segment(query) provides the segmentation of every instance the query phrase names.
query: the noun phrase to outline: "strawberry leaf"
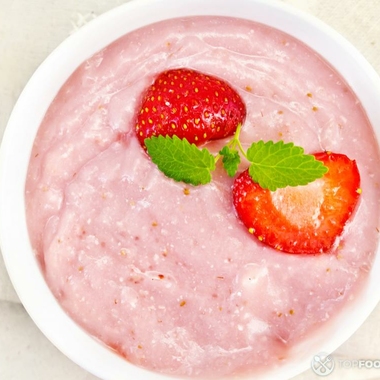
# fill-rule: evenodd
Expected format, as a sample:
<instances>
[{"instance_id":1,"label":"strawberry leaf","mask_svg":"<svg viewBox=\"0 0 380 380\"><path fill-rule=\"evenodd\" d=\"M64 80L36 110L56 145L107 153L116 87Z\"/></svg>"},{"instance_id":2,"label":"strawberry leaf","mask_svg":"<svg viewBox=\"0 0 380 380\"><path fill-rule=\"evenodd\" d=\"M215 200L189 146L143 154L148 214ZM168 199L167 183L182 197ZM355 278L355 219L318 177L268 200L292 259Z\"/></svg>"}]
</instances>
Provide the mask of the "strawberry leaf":
<instances>
[{"instance_id":1,"label":"strawberry leaf","mask_svg":"<svg viewBox=\"0 0 380 380\"><path fill-rule=\"evenodd\" d=\"M174 135L173 137L160 135L157 137L151 137L144 140L148 153L152 160L165 175L177 181L180 181L194 185L205 184L211 182L211 173L215 168L215 157L206 149L200 150L195 144L191 144L185 139L181 139Z\"/></svg>"},{"instance_id":2,"label":"strawberry leaf","mask_svg":"<svg viewBox=\"0 0 380 380\"><path fill-rule=\"evenodd\" d=\"M323 176L328 170L321 161L316 160L314 156L305 154L303 148L296 146L292 143L285 144L282 140L276 143L272 141L265 142L261 140L252 144L247 151L247 158L250 162L249 173L253 180L258 183L261 187L273 191L288 186L294 186L305 185Z\"/></svg>"},{"instance_id":3,"label":"strawberry leaf","mask_svg":"<svg viewBox=\"0 0 380 380\"><path fill-rule=\"evenodd\" d=\"M227 173L230 177L234 177L238 169L238 167L240 163L240 157L239 152L235 149L230 149L230 147L226 146L224 146L219 152L219 153L223 158L222 160L223 166L227 172Z\"/></svg>"}]
</instances>

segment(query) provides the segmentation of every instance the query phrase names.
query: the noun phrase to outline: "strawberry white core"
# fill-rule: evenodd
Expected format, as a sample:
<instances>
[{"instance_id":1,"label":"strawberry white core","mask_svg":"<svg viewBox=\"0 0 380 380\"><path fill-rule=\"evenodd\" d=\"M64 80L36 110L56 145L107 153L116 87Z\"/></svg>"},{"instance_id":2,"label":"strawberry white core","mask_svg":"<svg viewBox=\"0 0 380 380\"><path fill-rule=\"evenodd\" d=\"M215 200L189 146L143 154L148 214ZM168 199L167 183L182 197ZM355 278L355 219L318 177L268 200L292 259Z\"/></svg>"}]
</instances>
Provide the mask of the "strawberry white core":
<instances>
[{"instance_id":1,"label":"strawberry white core","mask_svg":"<svg viewBox=\"0 0 380 380\"><path fill-rule=\"evenodd\" d=\"M272 201L277 210L282 213L291 224L300 228L312 225L316 228L319 227L320 222L319 218L320 214L320 208L324 200L323 183L324 183L323 179L319 179L305 186L289 187L279 189L271 193Z\"/></svg>"}]
</instances>

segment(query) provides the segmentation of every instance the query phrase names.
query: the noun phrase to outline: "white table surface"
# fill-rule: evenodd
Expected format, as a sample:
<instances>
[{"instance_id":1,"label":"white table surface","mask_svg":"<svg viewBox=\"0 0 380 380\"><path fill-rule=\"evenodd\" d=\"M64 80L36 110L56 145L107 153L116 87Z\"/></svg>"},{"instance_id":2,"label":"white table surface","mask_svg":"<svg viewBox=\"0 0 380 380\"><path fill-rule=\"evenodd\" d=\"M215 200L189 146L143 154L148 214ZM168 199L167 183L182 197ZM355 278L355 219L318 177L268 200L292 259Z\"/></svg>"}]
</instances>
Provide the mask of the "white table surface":
<instances>
[{"instance_id":1,"label":"white table surface","mask_svg":"<svg viewBox=\"0 0 380 380\"><path fill-rule=\"evenodd\" d=\"M116 6L126 2L126 0L48 0L0 0L0 136L2 137L9 116L19 94L36 68L56 46L85 22ZM12 286L0 254L0 380L96 380L97 378L77 366L56 349L38 329L23 308ZM280 0L317 17L338 31L357 48L380 74L380 0ZM335 361L367 359L380 360L380 304L358 331L333 354ZM338 365L328 379L353 379L357 380L380 379L380 369L352 368L343 368ZM308 370L292 380L319 379L312 371Z\"/></svg>"}]
</instances>

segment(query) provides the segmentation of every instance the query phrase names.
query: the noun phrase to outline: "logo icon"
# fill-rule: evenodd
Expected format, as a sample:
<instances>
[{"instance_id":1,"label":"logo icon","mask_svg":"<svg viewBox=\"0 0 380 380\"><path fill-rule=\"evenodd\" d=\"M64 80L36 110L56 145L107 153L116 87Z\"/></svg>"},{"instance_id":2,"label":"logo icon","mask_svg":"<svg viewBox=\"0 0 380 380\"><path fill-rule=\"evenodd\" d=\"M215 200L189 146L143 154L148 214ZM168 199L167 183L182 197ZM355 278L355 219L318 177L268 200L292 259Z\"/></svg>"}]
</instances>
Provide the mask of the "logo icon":
<instances>
[{"instance_id":1,"label":"logo icon","mask_svg":"<svg viewBox=\"0 0 380 380\"><path fill-rule=\"evenodd\" d=\"M311 364L311 368L317 375L322 376L327 376L332 373L333 369L334 371L335 363L332 357L332 356L326 353L320 353L316 355L312 358Z\"/></svg>"}]
</instances>

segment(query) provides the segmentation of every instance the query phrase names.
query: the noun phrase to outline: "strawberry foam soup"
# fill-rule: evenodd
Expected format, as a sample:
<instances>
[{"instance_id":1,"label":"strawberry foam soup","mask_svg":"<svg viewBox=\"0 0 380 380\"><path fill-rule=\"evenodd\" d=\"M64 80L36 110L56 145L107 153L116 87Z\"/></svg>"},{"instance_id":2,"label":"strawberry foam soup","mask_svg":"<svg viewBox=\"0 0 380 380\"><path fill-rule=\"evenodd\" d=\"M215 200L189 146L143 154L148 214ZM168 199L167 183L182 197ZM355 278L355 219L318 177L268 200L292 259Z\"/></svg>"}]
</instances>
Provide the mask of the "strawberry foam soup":
<instances>
[{"instance_id":1,"label":"strawberry foam soup","mask_svg":"<svg viewBox=\"0 0 380 380\"><path fill-rule=\"evenodd\" d=\"M26 184L26 211L31 242L49 286L61 306L80 326L134 364L169 375L217 378L255 373L285 363L292 349L331 320L356 297L371 268L378 241L380 158L374 133L361 105L345 81L312 50L288 35L257 23L229 18L192 17L161 22L127 34L83 63L65 83L48 110L34 142ZM361 175L361 196L357 207L331 253L311 255L294 255L281 253L256 241L238 219L233 207L231 191L233 180L217 169L210 184L194 187L166 178L151 161L140 145L134 132L136 112L143 92L163 70L185 66L226 80L241 96L247 107L247 116L241 132L243 146L261 139L296 143L310 153L329 150L345 154L356 161ZM218 152L218 141L209 144L209 149Z\"/></svg>"}]
</instances>

